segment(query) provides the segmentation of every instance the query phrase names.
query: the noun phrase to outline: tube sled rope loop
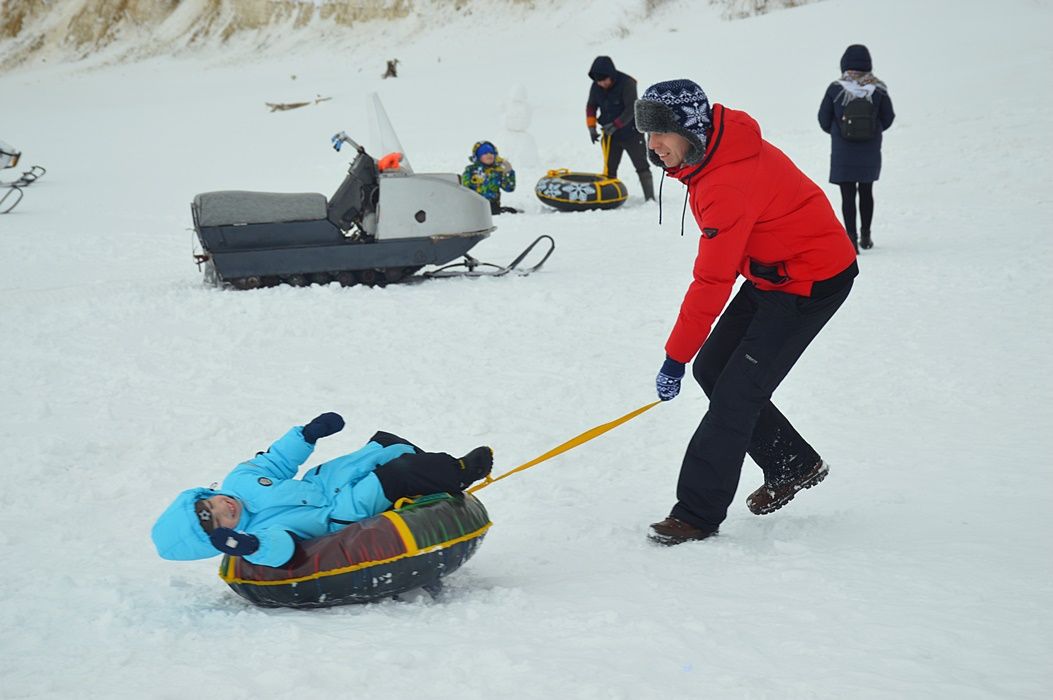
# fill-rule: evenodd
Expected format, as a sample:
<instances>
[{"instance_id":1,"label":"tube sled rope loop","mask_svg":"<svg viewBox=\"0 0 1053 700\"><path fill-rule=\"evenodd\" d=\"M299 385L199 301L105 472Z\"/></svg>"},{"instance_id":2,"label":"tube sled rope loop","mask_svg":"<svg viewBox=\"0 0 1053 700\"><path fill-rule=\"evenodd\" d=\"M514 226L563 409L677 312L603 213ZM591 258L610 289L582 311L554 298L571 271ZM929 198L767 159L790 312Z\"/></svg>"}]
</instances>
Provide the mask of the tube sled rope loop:
<instances>
[{"instance_id":1,"label":"tube sled rope loop","mask_svg":"<svg viewBox=\"0 0 1053 700\"><path fill-rule=\"evenodd\" d=\"M315 608L375 601L419 587L431 588L438 585L442 578L456 570L475 553L491 524L487 511L478 499L468 494L454 496L445 493L426 496L328 535L299 542L293 557L286 566L278 568L255 565L239 557L224 556L218 575L238 594L256 605L267 607Z\"/></svg>"}]
</instances>

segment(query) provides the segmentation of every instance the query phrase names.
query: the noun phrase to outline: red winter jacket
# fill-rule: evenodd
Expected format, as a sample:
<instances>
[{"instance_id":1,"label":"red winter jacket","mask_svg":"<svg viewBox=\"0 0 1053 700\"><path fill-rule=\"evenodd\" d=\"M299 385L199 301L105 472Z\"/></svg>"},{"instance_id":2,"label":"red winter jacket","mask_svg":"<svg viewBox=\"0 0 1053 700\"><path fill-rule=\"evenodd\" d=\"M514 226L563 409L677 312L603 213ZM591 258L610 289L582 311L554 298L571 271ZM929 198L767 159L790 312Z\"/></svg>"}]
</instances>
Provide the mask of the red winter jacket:
<instances>
[{"instance_id":1,"label":"red winter jacket","mask_svg":"<svg viewBox=\"0 0 1053 700\"><path fill-rule=\"evenodd\" d=\"M750 115L714 104L713 127L702 162L666 172L687 184L691 209L702 232L693 272L693 280L683 300L680 313L666 345L667 356L684 363L691 361L706 340L712 325L726 303L739 273L760 288L811 297L814 282L831 279L851 267L854 276L855 250L824 193L779 150L761 138L760 126Z\"/></svg>"}]
</instances>

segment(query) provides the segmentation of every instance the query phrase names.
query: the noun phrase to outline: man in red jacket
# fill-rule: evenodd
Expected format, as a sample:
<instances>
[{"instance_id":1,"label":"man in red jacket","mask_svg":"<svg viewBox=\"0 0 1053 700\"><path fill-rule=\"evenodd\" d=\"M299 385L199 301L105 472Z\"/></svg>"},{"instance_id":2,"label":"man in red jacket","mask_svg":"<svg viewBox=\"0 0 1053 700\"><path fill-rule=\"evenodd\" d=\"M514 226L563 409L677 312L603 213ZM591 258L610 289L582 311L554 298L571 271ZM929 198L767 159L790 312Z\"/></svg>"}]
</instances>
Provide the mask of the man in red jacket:
<instances>
[{"instance_id":1,"label":"man in red jacket","mask_svg":"<svg viewBox=\"0 0 1053 700\"><path fill-rule=\"evenodd\" d=\"M648 134L648 157L688 187L688 199L701 232L692 280L665 348L667 357L656 380L659 399L670 400L678 394L686 363L694 360L692 373L710 399L709 408L689 443L680 471L676 503L668 519L650 526L649 539L668 546L715 535L734 496L746 452L764 471L764 484L749 496L746 504L754 514L770 514L790 501L799 490L816 485L826 477L829 467L770 401L772 394L806 348L847 297L858 272L854 249L824 193L780 151L762 139L758 123L746 113L710 104L703 90L691 80L674 80L655 84L634 104L637 129ZM734 299L724 308L739 274L746 278Z\"/></svg>"}]
</instances>

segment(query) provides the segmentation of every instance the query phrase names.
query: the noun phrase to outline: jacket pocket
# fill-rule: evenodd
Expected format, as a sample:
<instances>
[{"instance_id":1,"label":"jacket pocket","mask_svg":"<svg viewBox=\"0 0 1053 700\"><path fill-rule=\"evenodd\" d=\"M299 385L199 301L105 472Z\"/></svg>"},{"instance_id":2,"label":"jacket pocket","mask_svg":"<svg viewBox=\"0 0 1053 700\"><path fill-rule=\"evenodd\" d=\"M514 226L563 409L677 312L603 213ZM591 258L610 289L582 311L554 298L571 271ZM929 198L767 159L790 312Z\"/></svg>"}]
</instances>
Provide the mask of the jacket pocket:
<instances>
[{"instance_id":1,"label":"jacket pocket","mask_svg":"<svg viewBox=\"0 0 1053 700\"><path fill-rule=\"evenodd\" d=\"M766 263L750 258L749 263L749 270L751 276L767 281L775 285L783 285L791 279L786 273L785 262Z\"/></svg>"}]
</instances>

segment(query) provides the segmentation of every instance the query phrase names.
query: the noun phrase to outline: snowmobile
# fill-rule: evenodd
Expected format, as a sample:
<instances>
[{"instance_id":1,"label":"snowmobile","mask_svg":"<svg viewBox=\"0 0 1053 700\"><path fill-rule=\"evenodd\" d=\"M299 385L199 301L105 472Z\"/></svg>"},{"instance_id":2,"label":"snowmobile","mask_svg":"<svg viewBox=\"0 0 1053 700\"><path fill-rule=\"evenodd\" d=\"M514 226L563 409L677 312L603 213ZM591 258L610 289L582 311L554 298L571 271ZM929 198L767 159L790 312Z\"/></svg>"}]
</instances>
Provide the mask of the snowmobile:
<instances>
[{"instance_id":1,"label":"snowmobile","mask_svg":"<svg viewBox=\"0 0 1053 700\"><path fill-rule=\"evenodd\" d=\"M280 193L221 191L197 194L191 206L194 228L203 251L194 255L208 282L246 290L283 284L298 286L335 281L346 287L354 284L377 285L406 281L427 265L441 266L422 277L436 277L527 274L540 268L555 247L551 237L541 236L508 266L481 263L466 253L493 231L489 201L461 184L456 174L415 174L400 147L377 160L343 131L330 138L335 151L348 143L356 152L343 182L330 199L319 193ZM525 257L542 241L549 247L542 260L531 267L519 267ZM394 136L377 98L374 113ZM451 262L463 255L463 262Z\"/></svg>"},{"instance_id":2,"label":"snowmobile","mask_svg":"<svg viewBox=\"0 0 1053 700\"><path fill-rule=\"evenodd\" d=\"M46 168L34 164L29 170L23 172L17 179L10 181L0 181L0 190L5 190L0 197L0 214L5 214L11 212L21 200L24 194L23 189L33 183L46 173ZM16 167L21 157L21 152L0 140L0 169L6 169Z\"/></svg>"}]
</instances>

